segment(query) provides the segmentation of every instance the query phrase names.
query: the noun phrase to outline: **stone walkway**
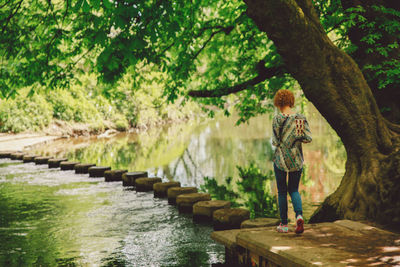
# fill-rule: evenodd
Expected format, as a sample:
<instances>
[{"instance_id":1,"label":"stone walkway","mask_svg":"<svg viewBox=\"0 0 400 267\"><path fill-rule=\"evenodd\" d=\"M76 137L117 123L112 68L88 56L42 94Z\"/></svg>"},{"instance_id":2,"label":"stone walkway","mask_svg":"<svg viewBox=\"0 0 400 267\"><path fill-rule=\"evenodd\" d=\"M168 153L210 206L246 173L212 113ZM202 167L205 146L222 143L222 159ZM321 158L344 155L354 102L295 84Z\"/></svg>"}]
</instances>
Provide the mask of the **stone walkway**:
<instances>
[{"instance_id":1,"label":"stone walkway","mask_svg":"<svg viewBox=\"0 0 400 267\"><path fill-rule=\"evenodd\" d=\"M274 227L257 228L236 230L218 231L212 233L212 238L216 241L225 245L232 255L230 261L259 266L400 266L400 235L389 232L357 222L345 220L341 220L333 223L324 223L305 225L305 232L297 236L293 231L287 234L277 233Z\"/></svg>"},{"instance_id":2,"label":"stone walkway","mask_svg":"<svg viewBox=\"0 0 400 267\"><path fill-rule=\"evenodd\" d=\"M55 140L60 138L60 136L50 136L35 134L1 134L0 137L0 151L22 151L28 147L31 146L42 143L44 143Z\"/></svg>"}]
</instances>

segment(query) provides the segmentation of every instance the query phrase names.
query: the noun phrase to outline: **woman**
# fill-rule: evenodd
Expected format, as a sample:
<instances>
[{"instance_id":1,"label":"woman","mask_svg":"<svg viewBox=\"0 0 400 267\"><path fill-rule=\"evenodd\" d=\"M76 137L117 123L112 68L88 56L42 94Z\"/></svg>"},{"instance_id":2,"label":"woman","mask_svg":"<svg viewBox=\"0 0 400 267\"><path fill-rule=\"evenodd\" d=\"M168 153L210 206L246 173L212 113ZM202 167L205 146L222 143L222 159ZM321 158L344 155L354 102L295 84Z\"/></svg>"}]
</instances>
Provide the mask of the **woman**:
<instances>
[{"instance_id":1,"label":"woman","mask_svg":"<svg viewBox=\"0 0 400 267\"><path fill-rule=\"evenodd\" d=\"M301 177L303 162L302 143L308 143L312 141L311 134L308 123L304 115L296 113L292 110L294 103L294 96L292 92L288 90L280 90L275 94L274 101L274 105L279 109L280 113L273 118L273 134L272 143L276 148L274 158L274 169L277 183L278 193L278 199L281 222L277 228L277 232L288 233L288 220L287 212L288 208L287 199L287 192L291 196L293 207L296 214L296 225L295 232L298 234L304 232L304 220L302 216L302 204L300 195L298 191L299 183ZM288 175L288 183L285 181Z\"/></svg>"}]
</instances>

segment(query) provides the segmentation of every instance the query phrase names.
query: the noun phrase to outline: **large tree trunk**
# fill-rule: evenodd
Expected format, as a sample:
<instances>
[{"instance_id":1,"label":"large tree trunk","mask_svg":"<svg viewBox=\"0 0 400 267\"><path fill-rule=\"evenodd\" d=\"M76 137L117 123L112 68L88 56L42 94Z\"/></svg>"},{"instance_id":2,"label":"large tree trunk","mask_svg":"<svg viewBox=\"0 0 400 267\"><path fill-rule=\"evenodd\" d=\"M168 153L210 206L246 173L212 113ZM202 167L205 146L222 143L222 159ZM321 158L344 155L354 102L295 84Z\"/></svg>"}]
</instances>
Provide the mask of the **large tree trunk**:
<instances>
[{"instance_id":1,"label":"large tree trunk","mask_svg":"<svg viewBox=\"0 0 400 267\"><path fill-rule=\"evenodd\" d=\"M244 0L248 6L247 15L253 19L260 30L266 32L269 38L273 41L289 72L300 84L306 96L317 108L341 138L347 153L346 172L338 189L324 201L322 205L311 218L311 222L330 221L341 218L346 218L356 220L369 220L384 224L400 222L400 155L399 126L388 122L381 115L373 95L359 68L352 58L336 47L327 37L310 0Z\"/></svg>"}]
</instances>

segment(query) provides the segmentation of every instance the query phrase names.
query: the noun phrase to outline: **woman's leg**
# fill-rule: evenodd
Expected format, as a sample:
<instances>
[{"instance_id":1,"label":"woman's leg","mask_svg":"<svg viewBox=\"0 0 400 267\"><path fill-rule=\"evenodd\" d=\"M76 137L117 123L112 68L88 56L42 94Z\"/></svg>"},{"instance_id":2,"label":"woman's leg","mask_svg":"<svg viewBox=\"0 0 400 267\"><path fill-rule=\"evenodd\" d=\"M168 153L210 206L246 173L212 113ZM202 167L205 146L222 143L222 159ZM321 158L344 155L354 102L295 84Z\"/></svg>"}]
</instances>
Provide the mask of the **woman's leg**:
<instances>
[{"instance_id":1,"label":"woman's leg","mask_svg":"<svg viewBox=\"0 0 400 267\"><path fill-rule=\"evenodd\" d=\"M299 183L301 176L302 170L301 170L293 172L289 172L288 186L288 190L291 197L294 210L296 214L296 219L298 215L302 215L303 212L302 207L302 203L300 195L298 191Z\"/></svg>"},{"instance_id":2,"label":"woman's leg","mask_svg":"<svg viewBox=\"0 0 400 267\"><path fill-rule=\"evenodd\" d=\"M277 168L274 163L274 170L277 184L278 192L278 199L281 222L283 225L287 225L288 223L287 213L288 209L287 204L287 190L286 177L287 173Z\"/></svg>"}]
</instances>

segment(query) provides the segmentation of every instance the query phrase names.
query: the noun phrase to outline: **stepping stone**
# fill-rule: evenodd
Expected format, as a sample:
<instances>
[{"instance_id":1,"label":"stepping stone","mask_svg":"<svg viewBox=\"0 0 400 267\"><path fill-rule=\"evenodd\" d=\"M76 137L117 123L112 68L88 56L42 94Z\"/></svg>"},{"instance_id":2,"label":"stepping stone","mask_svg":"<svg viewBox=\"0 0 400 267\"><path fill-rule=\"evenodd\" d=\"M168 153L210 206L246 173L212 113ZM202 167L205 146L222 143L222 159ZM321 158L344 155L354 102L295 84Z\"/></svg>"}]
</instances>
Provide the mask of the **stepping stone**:
<instances>
[{"instance_id":1,"label":"stepping stone","mask_svg":"<svg viewBox=\"0 0 400 267\"><path fill-rule=\"evenodd\" d=\"M89 177L104 177L104 172L108 170L111 170L111 167L97 166L93 166L88 169L89 173Z\"/></svg>"},{"instance_id":2,"label":"stepping stone","mask_svg":"<svg viewBox=\"0 0 400 267\"><path fill-rule=\"evenodd\" d=\"M201 201L206 201L211 200L211 198L210 194L206 193L191 193L187 194L182 194L176 197L176 203L178 207L178 211L181 213L192 213L193 211L193 205L198 202Z\"/></svg>"},{"instance_id":3,"label":"stepping stone","mask_svg":"<svg viewBox=\"0 0 400 267\"><path fill-rule=\"evenodd\" d=\"M212 222L213 218L213 214L215 210L222 209L226 209L230 208L231 204L229 201L219 200L212 200L208 201L200 201L194 204L193 207L193 220L196 222Z\"/></svg>"},{"instance_id":4,"label":"stepping stone","mask_svg":"<svg viewBox=\"0 0 400 267\"><path fill-rule=\"evenodd\" d=\"M35 164L37 165L48 164L48 160L52 158L53 157L36 157L35 160Z\"/></svg>"},{"instance_id":5,"label":"stepping stone","mask_svg":"<svg viewBox=\"0 0 400 267\"><path fill-rule=\"evenodd\" d=\"M91 167L96 166L96 164L78 164L74 166L75 173L78 174L86 174L88 173L88 169Z\"/></svg>"},{"instance_id":6,"label":"stepping stone","mask_svg":"<svg viewBox=\"0 0 400 267\"><path fill-rule=\"evenodd\" d=\"M148 177L148 173L143 171L139 171L135 172L128 172L123 174L122 176L123 186L135 186L135 180L138 178L144 177Z\"/></svg>"},{"instance_id":7,"label":"stepping stone","mask_svg":"<svg viewBox=\"0 0 400 267\"><path fill-rule=\"evenodd\" d=\"M67 158L60 158L56 159L49 159L48 162L48 167L51 168L56 168L60 167L60 163L65 161L69 161L68 160Z\"/></svg>"},{"instance_id":8,"label":"stepping stone","mask_svg":"<svg viewBox=\"0 0 400 267\"><path fill-rule=\"evenodd\" d=\"M136 190L138 192L143 192L152 191L153 189L153 185L162 181L162 179L160 178L155 177L151 178L138 178L135 180Z\"/></svg>"},{"instance_id":9,"label":"stepping stone","mask_svg":"<svg viewBox=\"0 0 400 267\"><path fill-rule=\"evenodd\" d=\"M182 194L197 193L197 191L198 191L196 187L172 187L167 190L168 203L172 205L176 205L176 197Z\"/></svg>"},{"instance_id":10,"label":"stepping stone","mask_svg":"<svg viewBox=\"0 0 400 267\"><path fill-rule=\"evenodd\" d=\"M23 161L24 163L35 162L35 157L38 157L34 155L24 155L23 157Z\"/></svg>"},{"instance_id":11,"label":"stepping stone","mask_svg":"<svg viewBox=\"0 0 400 267\"><path fill-rule=\"evenodd\" d=\"M60 166L61 170L74 170L74 166L80 163L78 162L72 162L68 161L64 161L60 163Z\"/></svg>"},{"instance_id":12,"label":"stepping stone","mask_svg":"<svg viewBox=\"0 0 400 267\"><path fill-rule=\"evenodd\" d=\"M2 152L0 152L0 158L10 158L10 155L14 152L4 151Z\"/></svg>"},{"instance_id":13,"label":"stepping stone","mask_svg":"<svg viewBox=\"0 0 400 267\"><path fill-rule=\"evenodd\" d=\"M241 223L241 227L239 228L254 228L265 227L276 226L280 224L280 220L276 218L256 218L254 219L246 220Z\"/></svg>"},{"instance_id":14,"label":"stepping stone","mask_svg":"<svg viewBox=\"0 0 400 267\"><path fill-rule=\"evenodd\" d=\"M26 154L22 153L11 153L10 156L11 159L14 160L22 160L24 155Z\"/></svg>"},{"instance_id":15,"label":"stepping stone","mask_svg":"<svg viewBox=\"0 0 400 267\"><path fill-rule=\"evenodd\" d=\"M107 170L109 171L105 171L104 175L105 179L106 182L121 181L122 181L122 175L125 173L127 173L127 170Z\"/></svg>"},{"instance_id":16,"label":"stepping stone","mask_svg":"<svg viewBox=\"0 0 400 267\"><path fill-rule=\"evenodd\" d=\"M213 216L213 220L214 230L218 230L239 229L240 227L242 222L249 219L250 217L250 213L248 210L240 208L231 208L229 209L221 209L214 211Z\"/></svg>"},{"instance_id":17,"label":"stepping stone","mask_svg":"<svg viewBox=\"0 0 400 267\"><path fill-rule=\"evenodd\" d=\"M181 186L180 182L172 181L169 182L157 183L153 185L154 195L154 197L165 198L167 197L167 190L172 187L179 187Z\"/></svg>"}]
</instances>

